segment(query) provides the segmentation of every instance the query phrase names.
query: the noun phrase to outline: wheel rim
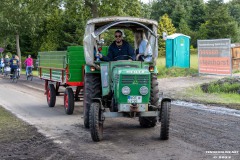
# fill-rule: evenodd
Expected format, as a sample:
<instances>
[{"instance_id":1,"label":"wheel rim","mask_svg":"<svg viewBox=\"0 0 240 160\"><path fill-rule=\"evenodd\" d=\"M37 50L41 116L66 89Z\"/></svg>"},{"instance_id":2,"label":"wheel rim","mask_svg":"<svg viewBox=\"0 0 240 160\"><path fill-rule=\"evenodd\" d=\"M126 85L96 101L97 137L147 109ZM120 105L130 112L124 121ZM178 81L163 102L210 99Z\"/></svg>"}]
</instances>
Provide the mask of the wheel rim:
<instances>
[{"instance_id":1,"label":"wheel rim","mask_svg":"<svg viewBox=\"0 0 240 160\"><path fill-rule=\"evenodd\" d=\"M49 103L51 98L50 91L51 90L48 90L47 93L47 99Z\"/></svg>"},{"instance_id":2,"label":"wheel rim","mask_svg":"<svg viewBox=\"0 0 240 160\"><path fill-rule=\"evenodd\" d=\"M68 107L68 95L66 93L64 96L64 105L67 110Z\"/></svg>"}]
</instances>

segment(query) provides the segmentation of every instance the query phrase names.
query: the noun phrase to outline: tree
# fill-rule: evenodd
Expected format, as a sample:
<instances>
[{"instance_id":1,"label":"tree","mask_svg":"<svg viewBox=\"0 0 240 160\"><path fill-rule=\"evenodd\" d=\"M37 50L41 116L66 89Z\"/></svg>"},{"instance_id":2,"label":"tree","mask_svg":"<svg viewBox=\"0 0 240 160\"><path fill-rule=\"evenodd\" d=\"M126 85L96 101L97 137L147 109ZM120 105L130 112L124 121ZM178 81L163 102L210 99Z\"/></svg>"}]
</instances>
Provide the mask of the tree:
<instances>
[{"instance_id":1,"label":"tree","mask_svg":"<svg viewBox=\"0 0 240 160\"><path fill-rule=\"evenodd\" d=\"M37 19L37 16L39 12L40 12L42 8L40 7L44 6L45 1L31 0L33 1L25 0L17 0L19 1L13 0L2 0L0 4L0 9L1 7L0 13L2 14L0 14L2 18L0 20L1 27L1 31L0 31L2 35L5 34L5 36L10 36L15 35L16 39L16 47L17 53L20 59L21 59L20 38L20 37L23 33L26 34L30 34L34 31ZM21 68L21 63L20 66Z\"/></svg>"},{"instance_id":2,"label":"tree","mask_svg":"<svg viewBox=\"0 0 240 160\"><path fill-rule=\"evenodd\" d=\"M202 24L206 21L204 20L205 14L205 12L203 0L193 0L192 8L190 13L189 20L189 25L191 29L191 30L196 31L198 31L201 25Z\"/></svg>"},{"instance_id":3,"label":"tree","mask_svg":"<svg viewBox=\"0 0 240 160\"><path fill-rule=\"evenodd\" d=\"M185 8L183 4L183 2L182 4L179 0L179 2L177 2L175 7L172 13L172 14L171 18L175 27L178 28L179 26L179 22L180 24L181 19L185 19L188 20L188 16Z\"/></svg>"},{"instance_id":4,"label":"tree","mask_svg":"<svg viewBox=\"0 0 240 160\"><path fill-rule=\"evenodd\" d=\"M191 31L186 21L184 21L186 20L182 18L180 21L178 29L179 34L180 33L182 33L186 35L190 35L191 33Z\"/></svg>"},{"instance_id":5,"label":"tree","mask_svg":"<svg viewBox=\"0 0 240 160\"><path fill-rule=\"evenodd\" d=\"M120 0L122 1L116 0L85 0L85 6L90 8L90 11L93 18L97 17L108 16L139 16L140 14L141 6L139 1L137 0L130 0L132 1L126 0Z\"/></svg>"},{"instance_id":6,"label":"tree","mask_svg":"<svg viewBox=\"0 0 240 160\"><path fill-rule=\"evenodd\" d=\"M234 20L229 14L227 6L223 3L223 0L209 0L207 4L206 13L206 24L207 34L207 38L211 39L216 38L231 38L233 42L238 40L239 35L238 34L238 30L236 21L234 21Z\"/></svg>"},{"instance_id":7,"label":"tree","mask_svg":"<svg viewBox=\"0 0 240 160\"><path fill-rule=\"evenodd\" d=\"M151 10L151 4L146 4L141 2L141 6L140 13L141 11L140 16L142 17L150 19L151 17L152 8Z\"/></svg>"},{"instance_id":8,"label":"tree","mask_svg":"<svg viewBox=\"0 0 240 160\"><path fill-rule=\"evenodd\" d=\"M85 27L86 19L88 19L89 15L85 13L89 13L89 10L87 10L84 8L83 1L81 0L75 1L69 0L65 0L64 10L62 15L63 27L62 34L63 40L61 44L60 43L61 48L58 49L62 50L66 50L68 45L69 46L78 45L82 45L82 41Z\"/></svg>"},{"instance_id":9,"label":"tree","mask_svg":"<svg viewBox=\"0 0 240 160\"><path fill-rule=\"evenodd\" d=\"M169 15L165 14L161 17L160 17L158 29L158 34L161 35L162 35L164 31L165 33L166 31L167 35L170 35L176 32L176 29L172 23L172 20L167 16ZM162 38L160 41L159 39L159 47L161 48L165 48L165 42Z\"/></svg>"},{"instance_id":10,"label":"tree","mask_svg":"<svg viewBox=\"0 0 240 160\"><path fill-rule=\"evenodd\" d=\"M230 13L231 16L237 21L239 26L240 26L240 1L238 0L234 0L230 1L228 5Z\"/></svg>"},{"instance_id":11,"label":"tree","mask_svg":"<svg viewBox=\"0 0 240 160\"><path fill-rule=\"evenodd\" d=\"M46 28L46 33L44 36L44 40L41 46L40 50L43 51L49 51L58 50L59 47L61 47L60 44L62 41L63 40L62 35L63 26L62 15L62 10L58 9L55 9L53 13L47 17L45 24L46 23L45 30Z\"/></svg>"},{"instance_id":12,"label":"tree","mask_svg":"<svg viewBox=\"0 0 240 160\"><path fill-rule=\"evenodd\" d=\"M163 16L165 14L169 15L171 17L173 11L176 5L178 0L157 0L153 1L152 5L152 9L151 18L157 20L158 22L159 18L159 17Z\"/></svg>"}]
</instances>

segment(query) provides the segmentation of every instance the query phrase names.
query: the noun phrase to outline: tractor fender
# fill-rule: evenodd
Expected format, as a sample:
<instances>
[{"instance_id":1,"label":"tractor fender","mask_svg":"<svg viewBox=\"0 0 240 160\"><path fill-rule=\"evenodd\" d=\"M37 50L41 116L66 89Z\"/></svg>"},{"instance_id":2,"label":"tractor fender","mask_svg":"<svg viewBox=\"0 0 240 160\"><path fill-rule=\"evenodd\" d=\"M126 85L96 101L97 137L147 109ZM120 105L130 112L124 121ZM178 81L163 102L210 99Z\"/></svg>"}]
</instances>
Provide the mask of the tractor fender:
<instances>
[{"instance_id":1,"label":"tractor fender","mask_svg":"<svg viewBox=\"0 0 240 160\"><path fill-rule=\"evenodd\" d=\"M171 103L172 100L169 98L168 98L164 97L166 98L162 98L158 101L161 102L160 105L161 103L160 110L161 111L163 103L163 102L167 102L166 101Z\"/></svg>"},{"instance_id":2,"label":"tractor fender","mask_svg":"<svg viewBox=\"0 0 240 160\"><path fill-rule=\"evenodd\" d=\"M171 102L171 99L169 98L161 98L161 106L162 104L162 103L166 101Z\"/></svg>"}]
</instances>

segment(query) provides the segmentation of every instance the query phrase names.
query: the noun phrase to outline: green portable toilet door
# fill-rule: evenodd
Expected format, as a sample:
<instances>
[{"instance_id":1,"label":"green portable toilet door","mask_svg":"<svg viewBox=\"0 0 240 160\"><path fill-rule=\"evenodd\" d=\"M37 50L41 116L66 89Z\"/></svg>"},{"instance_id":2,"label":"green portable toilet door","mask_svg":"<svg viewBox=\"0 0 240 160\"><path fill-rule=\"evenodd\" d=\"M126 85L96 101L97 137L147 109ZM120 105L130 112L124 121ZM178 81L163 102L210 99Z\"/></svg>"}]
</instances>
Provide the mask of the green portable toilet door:
<instances>
[{"instance_id":1,"label":"green portable toilet door","mask_svg":"<svg viewBox=\"0 0 240 160\"><path fill-rule=\"evenodd\" d=\"M174 56L173 51L174 53L173 48L174 50L173 46L174 40L172 39L167 39L166 42L166 67L169 68L173 66L173 54Z\"/></svg>"},{"instance_id":2,"label":"green portable toilet door","mask_svg":"<svg viewBox=\"0 0 240 160\"><path fill-rule=\"evenodd\" d=\"M190 59L189 44L190 46L189 42L189 38L182 36L178 36L180 37L175 38L174 53L174 66L180 67L183 68L189 68L190 66Z\"/></svg>"}]
</instances>

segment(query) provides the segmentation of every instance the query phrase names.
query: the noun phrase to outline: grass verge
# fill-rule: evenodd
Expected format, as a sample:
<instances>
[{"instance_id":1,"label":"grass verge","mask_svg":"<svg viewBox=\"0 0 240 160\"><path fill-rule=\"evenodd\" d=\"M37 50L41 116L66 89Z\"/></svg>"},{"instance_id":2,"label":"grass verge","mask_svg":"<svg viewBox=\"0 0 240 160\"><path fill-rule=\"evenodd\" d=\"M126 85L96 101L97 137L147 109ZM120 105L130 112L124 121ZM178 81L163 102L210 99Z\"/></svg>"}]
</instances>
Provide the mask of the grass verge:
<instances>
[{"instance_id":1,"label":"grass verge","mask_svg":"<svg viewBox=\"0 0 240 160\"><path fill-rule=\"evenodd\" d=\"M228 107L229 108L237 109L240 110L240 95L236 93L225 93L221 92L217 93L207 93L203 92L200 86L195 86L197 87L192 87L185 90L184 92L179 93L178 92L176 96L180 98L179 99L188 101L200 103L207 104L211 104L215 105L215 104L219 105L223 105Z\"/></svg>"},{"instance_id":2,"label":"grass verge","mask_svg":"<svg viewBox=\"0 0 240 160\"><path fill-rule=\"evenodd\" d=\"M60 159L77 159L76 157L62 149L60 147L53 143L53 141L47 138L38 132L36 128L22 121L6 110L0 106L0 159L12 160L25 159L30 160L47 159L51 160Z\"/></svg>"},{"instance_id":3,"label":"grass verge","mask_svg":"<svg viewBox=\"0 0 240 160\"><path fill-rule=\"evenodd\" d=\"M38 76L38 71L34 70L32 72L34 76ZM24 69L22 69L21 72L21 74L26 74L26 70Z\"/></svg>"},{"instance_id":4,"label":"grass verge","mask_svg":"<svg viewBox=\"0 0 240 160\"><path fill-rule=\"evenodd\" d=\"M190 68L176 68L174 67L170 68L166 68L166 61L165 57L161 57L157 59L157 66L159 74L158 73L158 78L176 77L189 76L195 75L198 74L198 55L196 54L194 54L190 56Z\"/></svg>"},{"instance_id":5,"label":"grass verge","mask_svg":"<svg viewBox=\"0 0 240 160\"><path fill-rule=\"evenodd\" d=\"M27 124L17 118L9 112L4 109L0 106L0 143L16 142L21 141L25 139L28 139L31 133L31 127ZM15 135L17 134L18 136Z\"/></svg>"}]
</instances>

